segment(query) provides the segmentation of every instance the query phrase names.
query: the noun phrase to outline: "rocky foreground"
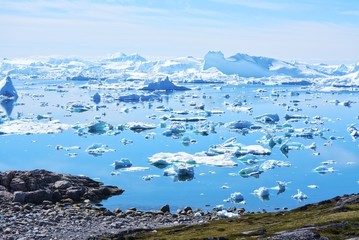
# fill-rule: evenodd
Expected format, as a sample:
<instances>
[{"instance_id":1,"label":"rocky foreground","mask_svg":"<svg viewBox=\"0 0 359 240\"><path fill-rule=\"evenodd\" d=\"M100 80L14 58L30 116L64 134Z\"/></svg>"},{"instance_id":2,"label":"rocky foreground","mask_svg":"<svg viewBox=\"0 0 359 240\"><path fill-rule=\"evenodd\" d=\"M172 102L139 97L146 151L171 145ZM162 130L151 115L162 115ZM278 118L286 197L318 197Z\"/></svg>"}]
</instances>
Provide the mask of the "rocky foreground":
<instances>
[{"instance_id":1,"label":"rocky foreground","mask_svg":"<svg viewBox=\"0 0 359 240\"><path fill-rule=\"evenodd\" d=\"M133 208L124 211L117 209L110 211L99 204L92 203L120 193L124 191L113 186L104 186L98 182L86 177L58 174L44 170L35 170L33 171L10 171L0 173L0 239L97 239L104 235L113 234L120 236L140 231L151 231L159 227L203 223L215 218L214 214L199 213L195 216L190 206L177 214L171 214L168 204L157 211L145 212Z\"/></svg>"},{"instance_id":2,"label":"rocky foreground","mask_svg":"<svg viewBox=\"0 0 359 240\"><path fill-rule=\"evenodd\" d=\"M16 171L0 172L0 239L87 239L91 240L110 239L243 239L251 238L264 239L331 239L326 236L337 236L333 239L358 239L359 235L359 194L347 195L319 203L304 206L299 209L274 213L245 213L243 209L232 209L228 212L240 216L231 220L224 220L217 210L207 214L187 207L174 214L170 214L170 208L167 204L157 211L140 211L134 208L125 210L116 209L112 211L93 203L117 194L121 194L123 190L113 186L104 186L99 182L86 177L58 174L44 170L36 170L32 171Z\"/></svg>"}]
</instances>

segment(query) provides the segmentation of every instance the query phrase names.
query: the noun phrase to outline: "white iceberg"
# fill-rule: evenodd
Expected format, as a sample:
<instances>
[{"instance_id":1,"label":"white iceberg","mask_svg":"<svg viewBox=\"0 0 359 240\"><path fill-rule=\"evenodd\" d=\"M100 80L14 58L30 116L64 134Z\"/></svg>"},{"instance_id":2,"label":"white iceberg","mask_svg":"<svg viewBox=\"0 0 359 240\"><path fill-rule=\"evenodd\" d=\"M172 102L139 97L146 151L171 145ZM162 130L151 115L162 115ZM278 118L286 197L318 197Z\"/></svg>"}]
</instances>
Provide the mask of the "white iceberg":
<instances>
[{"instance_id":1,"label":"white iceberg","mask_svg":"<svg viewBox=\"0 0 359 240\"><path fill-rule=\"evenodd\" d=\"M292 165L288 162L287 162L276 160L268 160L264 162L260 165L260 169L263 169L261 170L266 171L270 169L274 169L276 167L289 167Z\"/></svg>"},{"instance_id":2,"label":"white iceberg","mask_svg":"<svg viewBox=\"0 0 359 240\"><path fill-rule=\"evenodd\" d=\"M56 120L45 122L36 121L29 119L20 119L22 120L17 120L9 121L5 122L0 125L0 135L5 134L17 134L21 135L26 134L24 135L35 134L51 134L60 133L70 128L72 126L68 124L63 124Z\"/></svg>"},{"instance_id":3,"label":"white iceberg","mask_svg":"<svg viewBox=\"0 0 359 240\"><path fill-rule=\"evenodd\" d=\"M259 121L263 123L268 123L273 124L279 122L280 119L278 114L263 114L265 115L261 115L254 118L255 119L258 121Z\"/></svg>"},{"instance_id":4,"label":"white iceberg","mask_svg":"<svg viewBox=\"0 0 359 240\"><path fill-rule=\"evenodd\" d=\"M261 187L258 189L254 190L254 194L258 196L261 200L269 200L269 195L270 197L269 190L265 187Z\"/></svg>"},{"instance_id":5,"label":"white iceberg","mask_svg":"<svg viewBox=\"0 0 359 240\"><path fill-rule=\"evenodd\" d=\"M175 181L188 181L193 179L194 177L194 169L193 165L191 165L184 163L177 163L175 164L169 168L164 170L164 176L171 176L175 177Z\"/></svg>"},{"instance_id":6,"label":"white iceberg","mask_svg":"<svg viewBox=\"0 0 359 240\"><path fill-rule=\"evenodd\" d=\"M139 132L147 130L156 128L156 125L147 123L139 122L130 122L125 125L131 130L137 132Z\"/></svg>"},{"instance_id":7,"label":"white iceberg","mask_svg":"<svg viewBox=\"0 0 359 240\"><path fill-rule=\"evenodd\" d=\"M271 150L265 148L260 145L249 145L247 146L242 146L242 148L234 153L239 156L240 156L248 154L257 155L269 155L271 154Z\"/></svg>"},{"instance_id":8,"label":"white iceberg","mask_svg":"<svg viewBox=\"0 0 359 240\"><path fill-rule=\"evenodd\" d=\"M201 164L217 166L221 167L228 166L236 166L237 164L232 160L232 156L230 154L226 154L215 156L199 155L201 154L195 155L194 155L184 152L171 153L167 153L161 152L162 153L157 153L150 157L149 158L149 162L154 165L157 166L165 166L180 162L190 164Z\"/></svg>"},{"instance_id":9,"label":"white iceberg","mask_svg":"<svg viewBox=\"0 0 359 240\"><path fill-rule=\"evenodd\" d=\"M292 198L297 200L301 202L302 201L308 198L309 197L298 189L297 190L297 194L293 195L292 194Z\"/></svg>"},{"instance_id":10,"label":"white iceberg","mask_svg":"<svg viewBox=\"0 0 359 240\"><path fill-rule=\"evenodd\" d=\"M129 159L125 158L121 158L120 160L116 160L113 164L113 165L116 170L119 169L128 168L132 166L132 162Z\"/></svg>"},{"instance_id":11,"label":"white iceberg","mask_svg":"<svg viewBox=\"0 0 359 240\"><path fill-rule=\"evenodd\" d=\"M240 203L245 204L244 198L242 194L239 192L234 192L233 194L232 192L229 198L224 200L225 202L229 202Z\"/></svg>"},{"instance_id":12,"label":"white iceberg","mask_svg":"<svg viewBox=\"0 0 359 240\"><path fill-rule=\"evenodd\" d=\"M109 149L107 145L96 143L95 143L91 145L85 150L88 154L95 156L100 156L104 153L109 152L113 152L116 150L112 149Z\"/></svg>"},{"instance_id":13,"label":"white iceberg","mask_svg":"<svg viewBox=\"0 0 359 240\"><path fill-rule=\"evenodd\" d=\"M150 90L148 91L161 90L170 91L177 90L181 91L192 90L189 88L185 87L176 85L171 82L167 76L164 80L161 80L161 79L157 82L147 84L149 85L140 89L141 90Z\"/></svg>"}]
</instances>

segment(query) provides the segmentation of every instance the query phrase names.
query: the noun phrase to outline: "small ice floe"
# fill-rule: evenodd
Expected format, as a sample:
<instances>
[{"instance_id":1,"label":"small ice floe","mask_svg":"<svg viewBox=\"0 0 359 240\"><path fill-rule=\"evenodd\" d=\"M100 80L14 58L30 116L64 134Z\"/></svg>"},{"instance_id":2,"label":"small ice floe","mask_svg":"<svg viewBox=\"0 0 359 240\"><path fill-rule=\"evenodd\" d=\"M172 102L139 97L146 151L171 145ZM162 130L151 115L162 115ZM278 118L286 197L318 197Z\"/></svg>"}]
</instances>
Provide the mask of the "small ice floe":
<instances>
[{"instance_id":1,"label":"small ice floe","mask_svg":"<svg viewBox=\"0 0 359 240\"><path fill-rule=\"evenodd\" d=\"M95 143L91 145L85 150L88 154L90 154L94 156L100 156L104 153L108 152L112 152L116 151L113 149L109 149L107 145L96 143Z\"/></svg>"},{"instance_id":2,"label":"small ice floe","mask_svg":"<svg viewBox=\"0 0 359 240\"><path fill-rule=\"evenodd\" d=\"M134 141L124 138L119 141L124 145L132 144L133 142Z\"/></svg>"},{"instance_id":3,"label":"small ice floe","mask_svg":"<svg viewBox=\"0 0 359 240\"><path fill-rule=\"evenodd\" d=\"M292 198L299 201L300 202L308 198L309 197L298 189L297 190L297 194L293 195L292 194Z\"/></svg>"},{"instance_id":4,"label":"small ice floe","mask_svg":"<svg viewBox=\"0 0 359 240\"><path fill-rule=\"evenodd\" d=\"M167 137L176 137L181 136L185 131L186 133L186 129L185 126L181 123L177 123L171 123L171 126L165 131L161 134Z\"/></svg>"},{"instance_id":5,"label":"small ice floe","mask_svg":"<svg viewBox=\"0 0 359 240\"><path fill-rule=\"evenodd\" d=\"M189 181L193 179L194 177L194 169L193 165L191 165L184 163L176 163L171 167L167 169L164 170L164 176L171 176L175 177L174 181Z\"/></svg>"},{"instance_id":6,"label":"small ice floe","mask_svg":"<svg viewBox=\"0 0 359 240\"><path fill-rule=\"evenodd\" d=\"M284 192L285 192L286 188L286 184L287 185L291 182L277 181L276 181L278 185L274 187L271 188L271 189L279 191L277 192L277 196L278 195Z\"/></svg>"},{"instance_id":7,"label":"small ice floe","mask_svg":"<svg viewBox=\"0 0 359 240\"><path fill-rule=\"evenodd\" d=\"M265 200L269 200L269 195L270 197L269 190L265 187L261 187L258 189L254 190L253 194L259 197L262 201Z\"/></svg>"},{"instance_id":8,"label":"small ice floe","mask_svg":"<svg viewBox=\"0 0 359 240\"><path fill-rule=\"evenodd\" d=\"M313 169L313 171L318 173L320 174L333 173L335 171L333 167L328 167L324 165L320 165L322 166L319 166Z\"/></svg>"},{"instance_id":9,"label":"small ice floe","mask_svg":"<svg viewBox=\"0 0 359 240\"><path fill-rule=\"evenodd\" d=\"M316 189L320 187L316 185L308 185L307 187L312 189Z\"/></svg>"},{"instance_id":10,"label":"small ice floe","mask_svg":"<svg viewBox=\"0 0 359 240\"><path fill-rule=\"evenodd\" d=\"M69 102L68 104L67 102L66 110L70 111L71 112L75 112L79 113L87 111L91 109L91 108L92 107L87 104L79 102Z\"/></svg>"},{"instance_id":11,"label":"small ice floe","mask_svg":"<svg viewBox=\"0 0 359 240\"><path fill-rule=\"evenodd\" d=\"M163 167L174 163L180 162L190 164L203 164L217 166L221 167L224 166L236 166L237 164L232 160L232 156L229 154L225 154L214 156L208 156L204 154L198 154L193 155L185 152L170 153L166 153L162 152L161 153L157 153L150 157L149 158L149 162L154 165L159 167Z\"/></svg>"},{"instance_id":12,"label":"small ice floe","mask_svg":"<svg viewBox=\"0 0 359 240\"><path fill-rule=\"evenodd\" d=\"M359 130L354 126L357 124L354 124L350 125L347 129L347 130L352 137L354 139L355 139L359 138Z\"/></svg>"},{"instance_id":13,"label":"small ice floe","mask_svg":"<svg viewBox=\"0 0 359 240\"><path fill-rule=\"evenodd\" d=\"M132 162L129 159L125 158L121 158L120 160L116 160L112 165L114 166L115 170L119 169L128 168L132 166Z\"/></svg>"},{"instance_id":14,"label":"small ice floe","mask_svg":"<svg viewBox=\"0 0 359 240\"><path fill-rule=\"evenodd\" d=\"M132 167L122 168L121 171L124 172L139 172L146 171L150 169L149 167L136 167L130 166Z\"/></svg>"},{"instance_id":15,"label":"small ice floe","mask_svg":"<svg viewBox=\"0 0 359 240\"><path fill-rule=\"evenodd\" d=\"M225 202L231 202L245 204L245 201L243 195L239 192L233 192L235 193L231 193L230 197L228 199L222 200Z\"/></svg>"},{"instance_id":16,"label":"small ice floe","mask_svg":"<svg viewBox=\"0 0 359 240\"><path fill-rule=\"evenodd\" d=\"M142 176L142 180L147 181L149 181L153 179L153 178L157 178L161 176L159 175L145 175L147 176Z\"/></svg>"},{"instance_id":17,"label":"small ice floe","mask_svg":"<svg viewBox=\"0 0 359 240\"><path fill-rule=\"evenodd\" d=\"M292 165L288 162L277 160L268 160L264 162L260 165L260 169L264 171L266 171L270 169L274 169L276 167L289 167Z\"/></svg>"},{"instance_id":18,"label":"small ice floe","mask_svg":"<svg viewBox=\"0 0 359 240\"><path fill-rule=\"evenodd\" d=\"M231 188L227 185L223 185L222 184L221 189L228 189Z\"/></svg>"},{"instance_id":19,"label":"small ice floe","mask_svg":"<svg viewBox=\"0 0 359 240\"><path fill-rule=\"evenodd\" d=\"M256 155L263 155L261 156L269 155L271 154L271 150L265 148L260 145L250 145L246 146L242 146L241 149L236 151L235 155L237 156L241 156L249 154Z\"/></svg>"},{"instance_id":20,"label":"small ice floe","mask_svg":"<svg viewBox=\"0 0 359 240\"><path fill-rule=\"evenodd\" d=\"M66 150L64 151L78 150L82 148L79 146L73 146L65 147L60 145L56 145L55 149L58 150Z\"/></svg>"},{"instance_id":21,"label":"small ice floe","mask_svg":"<svg viewBox=\"0 0 359 240\"><path fill-rule=\"evenodd\" d=\"M233 129L240 129L238 130L246 129L250 129L254 124L249 121L243 120L239 120L237 121L231 122L226 125L228 128Z\"/></svg>"},{"instance_id":22,"label":"small ice floe","mask_svg":"<svg viewBox=\"0 0 359 240\"><path fill-rule=\"evenodd\" d=\"M104 134L109 135L116 135L120 133L123 129L124 127L121 125L120 125L116 127L104 121L95 121L97 122L92 122L88 124L84 125L77 125L72 128L76 129L76 135L77 133L80 137L81 136L89 134L93 134L100 135Z\"/></svg>"},{"instance_id":23,"label":"small ice floe","mask_svg":"<svg viewBox=\"0 0 359 240\"><path fill-rule=\"evenodd\" d=\"M247 165L252 165L257 164L259 160L258 159L255 155L249 154L238 158L238 160Z\"/></svg>"},{"instance_id":24,"label":"small ice floe","mask_svg":"<svg viewBox=\"0 0 359 240\"><path fill-rule=\"evenodd\" d=\"M288 121L291 120L307 119L310 117L307 116L300 115L296 114L292 115L286 114L284 118Z\"/></svg>"},{"instance_id":25,"label":"small ice floe","mask_svg":"<svg viewBox=\"0 0 359 240\"><path fill-rule=\"evenodd\" d=\"M303 144L295 142L290 143L286 142L281 145L280 150L283 154L284 155L287 157L288 157L288 154L290 150L301 150L305 149L305 146Z\"/></svg>"},{"instance_id":26,"label":"small ice floe","mask_svg":"<svg viewBox=\"0 0 359 240\"><path fill-rule=\"evenodd\" d=\"M268 124L274 124L278 122L279 122L280 119L278 114L263 114L265 115L261 115L254 118L256 120L263 123Z\"/></svg>"},{"instance_id":27,"label":"small ice floe","mask_svg":"<svg viewBox=\"0 0 359 240\"><path fill-rule=\"evenodd\" d=\"M332 165L336 164L336 161L332 160L328 160L323 162L322 161L322 165Z\"/></svg>"},{"instance_id":28,"label":"small ice floe","mask_svg":"<svg viewBox=\"0 0 359 240\"><path fill-rule=\"evenodd\" d=\"M125 125L131 130L135 132L139 132L147 130L156 128L156 125L152 124L145 123L141 122L130 122Z\"/></svg>"},{"instance_id":29,"label":"small ice floe","mask_svg":"<svg viewBox=\"0 0 359 240\"><path fill-rule=\"evenodd\" d=\"M153 91L157 90L172 91L181 91L192 90L189 88L185 87L176 85L169 80L168 75L164 80L160 79L156 82L152 83L149 83L148 86L144 87L138 90L144 90Z\"/></svg>"},{"instance_id":30,"label":"small ice floe","mask_svg":"<svg viewBox=\"0 0 359 240\"><path fill-rule=\"evenodd\" d=\"M151 132L147 134L146 134L144 138L147 139L154 139L156 135L156 133L155 132Z\"/></svg>"},{"instance_id":31,"label":"small ice floe","mask_svg":"<svg viewBox=\"0 0 359 240\"><path fill-rule=\"evenodd\" d=\"M185 118L173 117L175 118L171 118L168 120L175 122L196 122L208 120L204 117L193 117Z\"/></svg>"},{"instance_id":32,"label":"small ice floe","mask_svg":"<svg viewBox=\"0 0 359 240\"><path fill-rule=\"evenodd\" d=\"M264 171L260 169L258 165L254 165L256 166L253 166L241 169L238 173L240 176L245 178L252 177L258 178L260 174L262 174Z\"/></svg>"},{"instance_id":33,"label":"small ice floe","mask_svg":"<svg viewBox=\"0 0 359 240\"><path fill-rule=\"evenodd\" d=\"M27 135L32 134L51 134L60 133L70 128L72 126L70 125L61 123L57 120L50 121L46 122L35 121L30 119L23 119L19 120L14 120L5 122L0 125L0 132L3 134L16 134L20 135L25 134Z\"/></svg>"}]
</instances>

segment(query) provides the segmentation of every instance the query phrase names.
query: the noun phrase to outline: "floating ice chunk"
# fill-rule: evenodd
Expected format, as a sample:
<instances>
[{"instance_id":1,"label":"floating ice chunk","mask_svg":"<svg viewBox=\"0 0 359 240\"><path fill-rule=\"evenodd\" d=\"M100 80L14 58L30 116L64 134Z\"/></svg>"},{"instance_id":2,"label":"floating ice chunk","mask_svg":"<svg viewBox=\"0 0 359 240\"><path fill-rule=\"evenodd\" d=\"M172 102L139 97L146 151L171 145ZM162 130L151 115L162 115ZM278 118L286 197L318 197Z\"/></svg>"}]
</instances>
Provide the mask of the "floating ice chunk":
<instances>
[{"instance_id":1,"label":"floating ice chunk","mask_svg":"<svg viewBox=\"0 0 359 240\"><path fill-rule=\"evenodd\" d=\"M154 139L156 135L156 133L155 132L151 132L147 134L146 134L144 138L147 139Z\"/></svg>"},{"instance_id":2,"label":"floating ice chunk","mask_svg":"<svg viewBox=\"0 0 359 240\"><path fill-rule=\"evenodd\" d=\"M125 125L131 130L137 132L139 132L147 130L156 128L157 127L153 124L151 124L140 122L130 122Z\"/></svg>"},{"instance_id":3,"label":"floating ice chunk","mask_svg":"<svg viewBox=\"0 0 359 240\"><path fill-rule=\"evenodd\" d=\"M272 188L272 189L277 190L278 190L277 195L281 193L285 192L286 188L286 184L287 185L291 182L277 181L276 181L278 185L277 186Z\"/></svg>"},{"instance_id":4,"label":"floating ice chunk","mask_svg":"<svg viewBox=\"0 0 359 240\"><path fill-rule=\"evenodd\" d=\"M230 212L229 212L226 210L222 210L217 212L217 216L225 218L229 218L238 217L239 215L238 213Z\"/></svg>"},{"instance_id":5,"label":"floating ice chunk","mask_svg":"<svg viewBox=\"0 0 359 240\"><path fill-rule=\"evenodd\" d=\"M131 94L127 95L119 96L118 99L121 102L138 102L155 101L159 101L162 99L160 95L156 94L147 94L143 95L135 94Z\"/></svg>"},{"instance_id":6,"label":"floating ice chunk","mask_svg":"<svg viewBox=\"0 0 359 240\"><path fill-rule=\"evenodd\" d=\"M313 171L314 171L320 174L333 173L335 171L333 167L329 167L329 168L323 165L319 166L313 169Z\"/></svg>"},{"instance_id":7,"label":"floating ice chunk","mask_svg":"<svg viewBox=\"0 0 359 240\"><path fill-rule=\"evenodd\" d=\"M193 179L194 177L194 167L191 165L184 163L176 163L171 167L165 170L164 171L164 175L167 176L174 176L176 181L188 181Z\"/></svg>"},{"instance_id":8,"label":"floating ice chunk","mask_svg":"<svg viewBox=\"0 0 359 240\"><path fill-rule=\"evenodd\" d=\"M287 158L288 156L288 154L290 150L301 150L305 149L305 146L303 144L295 142L290 143L286 142L287 143L282 144L280 148L280 150Z\"/></svg>"},{"instance_id":9,"label":"floating ice chunk","mask_svg":"<svg viewBox=\"0 0 359 240\"><path fill-rule=\"evenodd\" d=\"M121 171L126 172L137 172L146 171L150 169L149 167L132 167L134 166L126 168L121 169Z\"/></svg>"},{"instance_id":10,"label":"floating ice chunk","mask_svg":"<svg viewBox=\"0 0 359 240\"><path fill-rule=\"evenodd\" d=\"M8 75L7 77L0 81L0 96L6 97L7 98L11 98L16 100L18 97L17 91L16 90L14 86L10 77Z\"/></svg>"},{"instance_id":11,"label":"floating ice chunk","mask_svg":"<svg viewBox=\"0 0 359 240\"><path fill-rule=\"evenodd\" d=\"M354 124L350 125L347 129L347 130L352 137L354 139L355 139L359 138L359 130L354 126L357 124Z\"/></svg>"},{"instance_id":12,"label":"floating ice chunk","mask_svg":"<svg viewBox=\"0 0 359 240\"><path fill-rule=\"evenodd\" d=\"M296 120L301 119L305 119L309 118L308 116L298 115L292 115L286 114L284 118L287 120L294 120L292 119Z\"/></svg>"},{"instance_id":13,"label":"floating ice chunk","mask_svg":"<svg viewBox=\"0 0 359 240\"><path fill-rule=\"evenodd\" d=\"M258 178L261 173L263 173L263 170L260 170L258 165L254 165L256 166L253 166L241 169L238 173L240 176L245 178L252 177Z\"/></svg>"},{"instance_id":14,"label":"floating ice chunk","mask_svg":"<svg viewBox=\"0 0 359 240\"><path fill-rule=\"evenodd\" d=\"M245 155L237 159L247 165L253 165L257 163L258 163L258 159L255 155L250 154L246 155Z\"/></svg>"},{"instance_id":15,"label":"floating ice chunk","mask_svg":"<svg viewBox=\"0 0 359 240\"><path fill-rule=\"evenodd\" d=\"M172 123L169 129L163 132L162 135L169 137L174 136L179 136L183 134L185 131L186 133L186 129L184 125L180 123Z\"/></svg>"},{"instance_id":16,"label":"floating ice chunk","mask_svg":"<svg viewBox=\"0 0 359 240\"><path fill-rule=\"evenodd\" d=\"M222 184L221 189L228 189L231 188L227 185L223 185Z\"/></svg>"},{"instance_id":17,"label":"floating ice chunk","mask_svg":"<svg viewBox=\"0 0 359 240\"><path fill-rule=\"evenodd\" d=\"M289 167L292 165L288 162L287 162L276 160L268 160L264 162L260 165L260 169L264 171L266 171L270 169L274 169L276 167Z\"/></svg>"},{"instance_id":18,"label":"floating ice chunk","mask_svg":"<svg viewBox=\"0 0 359 240\"><path fill-rule=\"evenodd\" d=\"M177 90L181 91L192 90L189 88L181 86L177 86L170 81L168 77L167 77L163 80L160 79L158 82L150 83L149 83L147 87L144 87L139 90L147 90L151 91L158 90L163 90L170 91Z\"/></svg>"},{"instance_id":19,"label":"floating ice chunk","mask_svg":"<svg viewBox=\"0 0 359 240\"><path fill-rule=\"evenodd\" d=\"M208 120L206 118L202 117L196 117L184 118L180 118L176 117L178 118L174 117L176 118L171 118L168 120L175 122L196 122Z\"/></svg>"},{"instance_id":20,"label":"floating ice chunk","mask_svg":"<svg viewBox=\"0 0 359 240\"><path fill-rule=\"evenodd\" d=\"M149 162L154 165L157 166L166 166L174 163L179 162L190 164L203 164L217 166L236 166L237 164L232 160L232 156L228 154L226 154L215 156L210 156L197 154L195 155L189 154L185 152L170 153L166 153L162 152L161 153L157 153L150 157L149 158Z\"/></svg>"},{"instance_id":21,"label":"floating ice chunk","mask_svg":"<svg viewBox=\"0 0 359 240\"><path fill-rule=\"evenodd\" d=\"M146 175L148 176L144 176L141 178L145 181L149 181L156 177L156 178L161 176L159 175Z\"/></svg>"},{"instance_id":22,"label":"floating ice chunk","mask_svg":"<svg viewBox=\"0 0 359 240\"><path fill-rule=\"evenodd\" d=\"M269 200L269 190L265 187L261 187L258 189L254 190L254 192L253 193L258 196L261 200Z\"/></svg>"},{"instance_id":23,"label":"floating ice chunk","mask_svg":"<svg viewBox=\"0 0 359 240\"><path fill-rule=\"evenodd\" d=\"M313 189L319 188L319 186L315 185L309 185L306 187Z\"/></svg>"},{"instance_id":24,"label":"floating ice chunk","mask_svg":"<svg viewBox=\"0 0 359 240\"><path fill-rule=\"evenodd\" d=\"M261 122L266 123L272 124L277 123L280 119L279 120L279 115L277 114L263 114L265 115L261 115L254 118L255 119Z\"/></svg>"},{"instance_id":25,"label":"floating ice chunk","mask_svg":"<svg viewBox=\"0 0 359 240\"><path fill-rule=\"evenodd\" d=\"M308 196L306 195L298 189L297 190L297 194L293 195L292 194L292 198L298 200L300 202L308 198Z\"/></svg>"},{"instance_id":26,"label":"floating ice chunk","mask_svg":"<svg viewBox=\"0 0 359 240\"><path fill-rule=\"evenodd\" d=\"M247 146L241 146L243 147L239 150L237 150L235 154L239 156L246 155L246 154L259 155L269 155L271 154L271 150L265 148L260 145L249 145Z\"/></svg>"},{"instance_id":27,"label":"floating ice chunk","mask_svg":"<svg viewBox=\"0 0 359 240\"><path fill-rule=\"evenodd\" d=\"M70 128L72 126L67 124L63 124L56 120L45 122L34 121L29 119L20 119L22 120L17 120L9 121L5 122L0 125L0 132L3 134L20 134L20 135L24 134L28 135L29 134L49 134L60 133Z\"/></svg>"},{"instance_id":28,"label":"floating ice chunk","mask_svg":"<svg viewBox=\"0 0 359 240\"><path fill-rule=\"evenodd\" d=\"M63 150L67 151L74 150L78 150L82 148L79 146L74 146L66 147L59 145L58 144L55 148L57 149L55 150Z\"/></svg>"},{"instance_id":29,"label":"floating ice chunk","mask_svg":"<svg viewBox=\"0 0 359 240\"><path fill-rule=\"evenodd\" d=\"M92 155L95 156L100 156L104 153L108 152L112 152L116 151L113 149L109 149L107 145L97 143L93 143L95 144L90 145L86 150L87 153Z\"/></svg>"},{"instance_id":30,"label":"floating ice chunk","mask_svg":"<svg viewBox=\"0 0 359 240\"><path fill-rule=\"evenodd\" d=\"M124 138L120 140L121 143L125 145L127 145L133 143L133 141L125 138Z\"/></svg>"},{"instance_id":31,"label":"floating ice chunk","mask_svg":"<svg viewBox=\"0 0 359 240\"><path fill-rule=\"evenodd\" d=\"M239 192L234 192L233 194L232 192L229 198L224 200L226 202L231 202L245 204L244 198L242 194Z\"/></svg>"},{"instance_id":32,"label":"floating ice chunk","mask_svg":"<svg viewBox=\"0 0 359 240\"><path fill-rule=\"evenodd\" d=\"M117 169L128 168L132 166L132 162L129 159L125 158L121 158L120 160L116 160L113 164L114 167L117 171Z\"/></svg>"},{"instance_id":33,"label":"floating ice chunk","mask_svg":"<svg viewBox=\"0 0 359 240\"><path fill-rule=\"evenodd\" d=\"M79 113L87 111L91 109L92 108L88 105L84 103L78 102L69 102L66 107L66 110L73 112L77 112Z\"/></svg>"},{"instance_id":34,"label":"floating ice chunk","mask_svg":"<svg viewBox=\"0 0 359 240\"><path fill-rule=\"evenodd\" d=\"M239 120L237 121L231 122L227 124L227 127L231 129L250 129L253 125L254 124L250 122L245 120Z\"/></svg>"}]
</instances>

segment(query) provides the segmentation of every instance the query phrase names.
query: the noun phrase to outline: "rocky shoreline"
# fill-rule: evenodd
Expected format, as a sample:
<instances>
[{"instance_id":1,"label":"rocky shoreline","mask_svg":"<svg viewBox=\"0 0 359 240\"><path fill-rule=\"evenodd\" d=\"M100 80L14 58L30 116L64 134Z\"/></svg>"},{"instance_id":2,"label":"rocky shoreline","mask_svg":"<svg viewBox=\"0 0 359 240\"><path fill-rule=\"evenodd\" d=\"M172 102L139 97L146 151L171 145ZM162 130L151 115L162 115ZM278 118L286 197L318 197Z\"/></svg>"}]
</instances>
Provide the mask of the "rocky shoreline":
<instances>
[{"instance_id":1,"label":"rocky shoreline","mask_svg":"<svg viewBox=\"0 0 359 240\"><path fill-rule=\"evenodd\" d=\"M152 231L157 228L170 226L199 224L218 218L214 213L204 213L198 210L194 212L189 206L175 214L171 214L169 206L165 205L159 211L140 211L134 208L123 211L119 209L111 211L98 204L93 204L94 201L99 201L116 194L120 194L124 191L113 186L105 186L89 178L64 174L59 174L44 170L35 170L31 171L9 171L0 173L0 233L1 239L96 239L107 234L119 236L138 231Z\"/></svg>"},{"instance_id":2,"label":"rocky shoreline","mask_svg":"<svg viewBox=\"0 0 359 240\"><path fill-rule=\"evenodd\" d=\"M134 208L125 210L117 209L111 211L94 202L104 199L113 195L120 194L125 191L113 186L105 186L101 183L85 177L54 173L44 170L34 170L32 171L16 171L0 172L0 238L6 240L49 239L85 239L89 240L110 239L135 239L130 236L140 232L156 232L158 228L178 226L192 226L219 219L231 214L237 215L254 213L244 213L244 209L230 209L224 213L220 209L205 213L200 210L193 210L190 206L179 210L174 214L170 212L170 206L166 205L157 211L141 211ZM348 204L359 203L359 193L335 198L315 204L319 205L335 201L336 210L342 211ZM283 232L273 239L291 239L296 236L307 236L315 234L307 229L300 231ZM300 208L304 210L312 205L307 205ZM315 236L318 240L320 236ZM304 237L299 239L309 239Z\"/></svg>"}]
</instances>

